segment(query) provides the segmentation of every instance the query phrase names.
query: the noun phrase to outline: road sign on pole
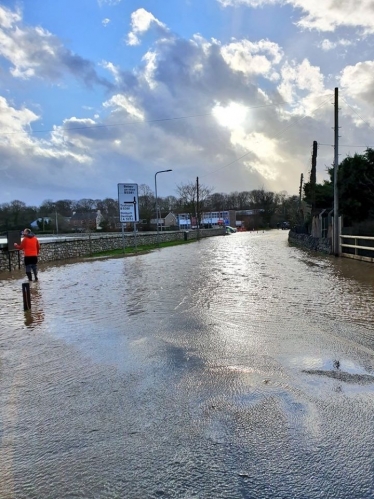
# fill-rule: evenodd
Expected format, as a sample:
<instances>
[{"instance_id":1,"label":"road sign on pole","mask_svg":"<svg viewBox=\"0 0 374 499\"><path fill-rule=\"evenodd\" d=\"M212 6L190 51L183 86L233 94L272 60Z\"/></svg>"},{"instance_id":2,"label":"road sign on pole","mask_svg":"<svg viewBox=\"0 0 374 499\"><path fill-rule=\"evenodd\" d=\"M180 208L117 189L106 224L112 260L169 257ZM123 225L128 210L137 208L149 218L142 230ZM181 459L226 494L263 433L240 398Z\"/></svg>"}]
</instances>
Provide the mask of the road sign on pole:
<instances>
[{"instance_id":1,"label":"road sign on pole","mask_svg":"<svg viewBox=\"0 0 374 499\"><path fill-rule=\"evenodd\" d=\"M118 192L119 214L121 223L132 222L138 222L139 220L138 190L138 184L118 184Z\"/></svg>"}]
</instances>

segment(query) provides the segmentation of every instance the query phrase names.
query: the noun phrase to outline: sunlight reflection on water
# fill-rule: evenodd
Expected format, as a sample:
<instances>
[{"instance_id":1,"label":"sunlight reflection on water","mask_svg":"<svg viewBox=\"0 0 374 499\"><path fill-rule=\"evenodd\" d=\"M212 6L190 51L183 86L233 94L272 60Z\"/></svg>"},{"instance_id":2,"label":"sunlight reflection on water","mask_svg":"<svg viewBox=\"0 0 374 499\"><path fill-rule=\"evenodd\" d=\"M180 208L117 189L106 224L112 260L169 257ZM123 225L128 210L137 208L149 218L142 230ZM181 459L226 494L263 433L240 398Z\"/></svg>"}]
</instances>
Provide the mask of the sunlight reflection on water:
<instances>
[{"instance_id":1,"label":"sunlight reflection on water","mask_svg":"<svg viewBox=\"0 0 374 499\"><path fill-rule=\"evenodd\" d=\"M373 331L374 265L308 253L288 245L284 230L264 233L240 233L169 248L134 257L86 261L40 268L40 282L31 284L32 311L22 312L21 279L0 280L1 310L0 362L1 414L0 483L7 484L10 498L113 497L209 497L226 498L258 497L272 484L282 497L318 497L322 489L330 497L361 499L371 497L369 446L374 436L370 422L374 391L368 376L374 376Z\"/></svg>"}]
</instances>

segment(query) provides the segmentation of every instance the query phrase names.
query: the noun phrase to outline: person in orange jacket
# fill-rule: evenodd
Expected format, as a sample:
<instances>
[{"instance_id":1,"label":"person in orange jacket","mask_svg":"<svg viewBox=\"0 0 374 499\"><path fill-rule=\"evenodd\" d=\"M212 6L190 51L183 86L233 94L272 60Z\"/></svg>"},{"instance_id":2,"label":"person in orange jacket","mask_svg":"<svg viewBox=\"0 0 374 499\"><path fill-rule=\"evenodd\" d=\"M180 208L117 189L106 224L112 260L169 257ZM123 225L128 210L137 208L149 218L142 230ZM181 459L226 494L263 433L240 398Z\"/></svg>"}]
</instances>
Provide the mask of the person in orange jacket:
<instances>
[{"instance_id":1,"label":"person in orange jacket","mask_svg":"<svg viewBox=\"0 0 374 499\"><path fill-rule=\"evenodd\" d=\"M37 269L38 257L40 250L40 245L39 241L30 229L24 229L23 234L23 238L20 245L14 242L14 247L18 250L22 250L24 253L24 262L26 270L26 274L29 280L32 281L32 271L35 277L35 281L38 281L37 273Z\"/></svg>"}]
</instances>

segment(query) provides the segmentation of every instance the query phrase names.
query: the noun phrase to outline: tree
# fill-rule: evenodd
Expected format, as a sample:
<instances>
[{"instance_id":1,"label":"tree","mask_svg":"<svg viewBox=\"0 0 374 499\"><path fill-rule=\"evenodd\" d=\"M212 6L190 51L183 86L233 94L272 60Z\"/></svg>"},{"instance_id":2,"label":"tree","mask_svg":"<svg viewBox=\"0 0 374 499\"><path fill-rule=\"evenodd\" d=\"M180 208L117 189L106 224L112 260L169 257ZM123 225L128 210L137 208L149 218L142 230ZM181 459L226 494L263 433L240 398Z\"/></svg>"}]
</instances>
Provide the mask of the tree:
<instances>
[{"instance_id":1,"label":"tree","mask_svg":"<svg viewBox=\"0 0 374 499\"><path fill-rule=\"evenodd\" d=\"M182 209L188 213L195 215L197 219L201 220L201 214L208 208L209 202L209 198L211 194L212 188L206 186L202 184L199 184L199 208L197 211L197 184L193 182L177 185L177 191L179 195L181 203Z\"/></svg>"},{"instance_id":2,"label":"tree","mask_svg":"<svg viewBox=\"0 0 374 499\"><path fill-rule=\"evenodd\" d=\"M363 155L355 154L353 157L349 156L342 161L339 166L338 171L339 212L352 222L361 222L369 218L374 218L374 150L368 148Z\"/></svg>"},{"instance_id":3,"label":"tree","mask_svg":"<svg viewBox=\"0 0 374 499\"><path fill-rule=\"evenodd\" d=\"M76 206L75 207L76 211L81 212L88 212L92 211L96 209L96 201L92 199L87 198L83 198L76 202Z\"/></svg>"},{"instance_id":4,"label":"tree","mask_svg":"<svg viewBox=\"0 0 374 499\"><path fill-rule=\"evenodd\" d=\"M176 210L178 207L178 201L176 197L171 195L167 196L163 199L162 206L165 210L166 211L176 211Z\"/></svg>"},{"instance_id":5,"label":"tree","mask_svg":"<svg viewBox=\"0 0 374 499\"><path fill-rule=\"evenodd\" d=\"M273 216L276 211L278 204L278 198L275 193L270 191L266 191L262 188L263 189L259 189L251 191L251 203L253 209L263 210L262 213L263 222L269 226L271 222Z\"/></svg>"},{"instance_id":6,"label":"tree","mask_svg":"<svg viewBox=\"0 0 374 499\"><path fill-rule=\"evenodd\" d=\"M98 200L95 201L97 208L101 213L103 217L107 220L111 218L115 218L119 216L118 200L116 200L112 198L106 198L102 201Z\"/></svg>"},{"instance_id":7,"label":"tree","mask_svg":"<svg viewBox=\"0 0 374 499\"><path fill-rule=\"evenodd\" d=\"M288 221L291 225L291 226L296 224L299 222L300 204L299 195L295 195L284 198L280 206L280 213L282 214L281 218L285 221Z\"/></svg>"},{"instance_id":8,"label":"tree","mask_svg":"<svg viewBox=\"0 0 374 499\"><path fill-rule=\"evenodd\" d=\"M15 229L28 227L32 221L36 219L37 213L37 208L32 206L27 206L25 203L18 200L14 200L9 204L9 208L10 220L11 228Z\"/></svg>"},{"instance_id":9,"label":"tree","mask_svg":"<svg viewBox=\"0 0 374 499\"><path fill-rule=\"evenodd\" d=\"M63 217L68 217L72 215L73 209L73 202L70 200L64 199L66 200L62 200L56 201L55 206L57 213Z\"/></svg>"},{"instance_id":10,"label":"tree","mask_svg":"<svg viewBox=\"0 0 374 499\"><path fill-rule=\"evenodd\" d=\"M42 217L51 217L54 213L56 209L56 203L49 199L43 201L39 208L39 216Z\"/></svg>"},{"instance_id":11,"label":"tree","mask_svg":"<svg viewBox=\"0 0 374 499\"><path fill-rule=\"evenodd\" d=\"M152 190L148 185L144 184L140 184L138 193L139 209L139 216L141 220L146 220L148 225L151 219L155 217L155 198L154 194Z\"/></svg>"},{"instance_id":12,"label":"tree","mask_svg":"<svg viewBox=\"0 0 374 499\"><path fill-rule=\"evenodd\" d=\"M43 217L42 218L37 220L37 225L39 230L44 231L51 231L52 229L52 224L51 219Z\"/></svg>"},{"instance_id":13,"label":"tree","mask_svg":"<svg viewBox=\"0 0 374 499\"><path fill-rule=\"evenodd\" d=\"M210 195L208 201L207 199L207 204L209 208L210 211L222 211L226 209L226 195L222 193L214 193Z\"/></svg>"},{"instance_id":14,"label":"tree","mask_svg":"<svg viewBox=\"0 0 374 499\"><path fill-rule=\"evenodd\" d=\"M9 203L2 203L0 206L0 229L1 231L5 231L11 228L11 222L10 218L11 216L10 211L10 207Z\"/></svg>"},{"instance_id":15,"label":"tree","mask_svg":"<svg viewBox=\"0 0 374 499\"><path fill-rule=\"evenodd\" d=\"M324 180L322 184L315 184L313 193L313 185L309 182L304 184L304 199L308 204L312 205L314 199L314 209L329 209L333 207L334 191L333 182L331 179L330 181ZM329 169L330 176L333 176L333 169Z\"/></svg>"},{"instance_id":16,"label":"tree","mask_svg":"<svg viewBox=\"0 0 374 499\"><path fill-rule=\"evenodd\" d=\"M250 192L248 191L243 191L238 193L238 209L240 210L244 210L249 208L250 202Z\"/></svg>"}]
</instances>

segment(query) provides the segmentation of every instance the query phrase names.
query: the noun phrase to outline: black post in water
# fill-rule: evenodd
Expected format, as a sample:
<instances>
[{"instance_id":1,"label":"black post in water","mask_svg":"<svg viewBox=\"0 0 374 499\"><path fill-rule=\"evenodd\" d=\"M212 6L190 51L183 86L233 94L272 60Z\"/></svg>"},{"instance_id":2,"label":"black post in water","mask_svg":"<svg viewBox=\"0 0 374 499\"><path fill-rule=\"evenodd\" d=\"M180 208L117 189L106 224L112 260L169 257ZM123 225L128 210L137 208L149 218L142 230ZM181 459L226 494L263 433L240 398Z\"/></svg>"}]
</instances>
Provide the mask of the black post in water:
<instances>
[{"instance_id":1,"label":"black post in water","mask_svg":"<svg viewBox=\"0 0 374 499\"><path fill-rule=\"evenodd\" d=\"M31 309L31 305L30 288L30 284L28 283L23 283L22 285L23 301L24 307L24 311L29 310Z\"/></svg>"}]
</instances>

